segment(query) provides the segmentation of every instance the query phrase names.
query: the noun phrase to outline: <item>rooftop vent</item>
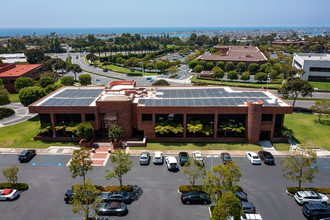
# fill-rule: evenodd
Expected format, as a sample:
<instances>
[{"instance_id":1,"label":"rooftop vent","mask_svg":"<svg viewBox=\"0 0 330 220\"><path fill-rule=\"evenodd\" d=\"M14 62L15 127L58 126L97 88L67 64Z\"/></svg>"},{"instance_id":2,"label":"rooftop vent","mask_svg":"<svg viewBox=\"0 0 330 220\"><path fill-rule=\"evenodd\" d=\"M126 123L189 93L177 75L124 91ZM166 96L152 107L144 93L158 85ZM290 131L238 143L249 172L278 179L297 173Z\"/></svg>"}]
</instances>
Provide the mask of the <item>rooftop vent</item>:
<instances>
[{"instance_id":1,"label":"rooftop vent","mask_svg":"<svg viewBox=\"0 0 330 220\"><path fill-rule=\"evenodd\" d=\"M251 54L246 54L247 59L248 58L252 58L254 56Z\"/></svg>"}]
</instances>

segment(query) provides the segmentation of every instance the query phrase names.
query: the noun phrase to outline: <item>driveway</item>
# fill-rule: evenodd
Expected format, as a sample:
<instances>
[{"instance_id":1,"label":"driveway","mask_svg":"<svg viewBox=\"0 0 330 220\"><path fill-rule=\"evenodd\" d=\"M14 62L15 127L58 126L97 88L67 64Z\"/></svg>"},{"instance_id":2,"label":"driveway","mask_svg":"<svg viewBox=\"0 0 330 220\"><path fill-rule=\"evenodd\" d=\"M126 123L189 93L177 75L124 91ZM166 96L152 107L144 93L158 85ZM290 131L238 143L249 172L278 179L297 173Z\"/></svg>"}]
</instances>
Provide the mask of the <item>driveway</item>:
<instances>
[{"instance_id":1,"label":"driveway","mask_svg":"<svg viewBox=\"0 0 330 220\"><path fill-rule=\"evenodd\" d=\"M2 119L0 119L0 127L8 126L11 125L15 124L20 123L27 120L27 119L31 118L37 114L35 114L29 113L28 107L24 107L21 103L11 103L13 104L5 105L6 108L10 108L14 110L15 112L12 116Z\"/></svg>"}]
</instances>

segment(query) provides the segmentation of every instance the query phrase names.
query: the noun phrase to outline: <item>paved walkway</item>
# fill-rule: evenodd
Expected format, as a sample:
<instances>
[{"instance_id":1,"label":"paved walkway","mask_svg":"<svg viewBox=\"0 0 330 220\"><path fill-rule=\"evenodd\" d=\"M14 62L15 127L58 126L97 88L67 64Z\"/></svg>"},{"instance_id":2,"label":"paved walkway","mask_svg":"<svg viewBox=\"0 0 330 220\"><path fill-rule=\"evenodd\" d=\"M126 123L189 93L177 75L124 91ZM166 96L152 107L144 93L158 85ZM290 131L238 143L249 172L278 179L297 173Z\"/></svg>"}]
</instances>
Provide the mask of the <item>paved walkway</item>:
<instances>
[{"instance_id":1,"label":"paved walkway","mask_svg":"<svg viewBox=\"0 0 330 220\"><path fill-rule=\"evenodd\" d=\"M15 112L12 116L2 119L0 119L0 127L8 126L11 125L23 122L31 118L37 114L35 114L29 113L28 107L24 107L21 103L12 103L8 105L5 105L6 108L10 108L14 110Z\"/></svg>"}]
</instances>

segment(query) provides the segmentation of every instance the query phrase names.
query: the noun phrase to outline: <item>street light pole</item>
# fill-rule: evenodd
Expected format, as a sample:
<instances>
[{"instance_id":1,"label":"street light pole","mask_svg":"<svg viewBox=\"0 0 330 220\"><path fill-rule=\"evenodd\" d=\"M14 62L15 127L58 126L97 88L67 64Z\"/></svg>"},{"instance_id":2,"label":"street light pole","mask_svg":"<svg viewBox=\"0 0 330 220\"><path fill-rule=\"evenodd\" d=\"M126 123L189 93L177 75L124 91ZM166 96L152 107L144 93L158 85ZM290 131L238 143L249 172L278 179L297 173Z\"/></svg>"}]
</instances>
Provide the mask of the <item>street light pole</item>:
<instances>
[{"instance_id":1,"label":"street light pole","mask_svg":"<svg viewBox=\"0 0 330 220\"><path fill-rule=\"evenodd\" d=\"M267 91L268 89L268 84L269 76L269 72L267 75Z\"/></svg>"}]
</instances>

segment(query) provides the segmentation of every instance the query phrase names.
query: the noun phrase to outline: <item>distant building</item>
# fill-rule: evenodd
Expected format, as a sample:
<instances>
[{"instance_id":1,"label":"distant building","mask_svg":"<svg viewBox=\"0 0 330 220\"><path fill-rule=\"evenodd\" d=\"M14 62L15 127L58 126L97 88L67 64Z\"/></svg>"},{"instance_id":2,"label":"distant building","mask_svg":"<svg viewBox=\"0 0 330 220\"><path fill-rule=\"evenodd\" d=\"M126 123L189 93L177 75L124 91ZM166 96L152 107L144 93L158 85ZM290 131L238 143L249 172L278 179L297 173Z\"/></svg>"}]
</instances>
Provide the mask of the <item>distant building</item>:
<instances>
[{"instance_id":1,"label":"distant building","mask_svg":"<svg viewBox=\"0 0 330 220\"><path fill-rule=\"evenodd\" d=\"M306 70L302 77L303 80L318 81L330 81L330 55L328 54L306 53L295 53L293 57L293 61L292 66L298 69L302 69Z\"/></svg>"},{"instance_id":2,"label":"distant building","mask_svg":"<svg viewBox=\"0 0 330 220\"><path fill-rule=\"evenodd\" d=\"M255 63L259 65L266 63L268 61L264 54L256 47L254 46L215 46L214 49L219 53L223 53L220 55L203 55L197 58L199 62L200 61L203 60L207 62L212 62L215 64L220 61L223 61L226 65L226 62L233 62L235 68L236 68L238 63L243 62L247 65L246 66L247 68L250 63Z\"/></svg>"},{"instance_id":3,"label":"distant building","mask_svg":"<svg viewBox=\"0 0 330 220\"><path fill-rule=\"evenodd\" d=\"M19 53L17 54L0 54L0 57L3 62L4 63L8 63L23 62L27 62L26 58L24 54L25 53Z\"/></svg>"},{"instance_id":4,"label":"distant building","mask_svg":"<svg viewBox=\"0 0 330 220\"><path fill-rule=\"evenodd\" d=\"M0 79L2 79L4 83L5 88L11 93L15 93L16 92L15 88L15 84L14 84L16 79L22 77L29 77L33 79L33 80L37 80L39 79L41 74L43 74L43 68L42 64L34 64L22 65L18 65L11 63L0 63Z\"/></svg>"},{"instance_id":5,"label":"distant building","mask_svg":"<svg viewBox=\"0 0 330 220\"><path fill-rule=\"evenodd\" d=\"M283 46L296 45L303 46L305 43L305 41L276 41L271 44L274 46Z\"/></svg>"}]
</instances>

